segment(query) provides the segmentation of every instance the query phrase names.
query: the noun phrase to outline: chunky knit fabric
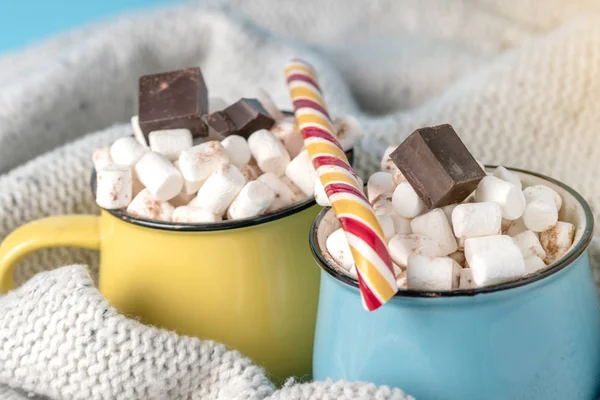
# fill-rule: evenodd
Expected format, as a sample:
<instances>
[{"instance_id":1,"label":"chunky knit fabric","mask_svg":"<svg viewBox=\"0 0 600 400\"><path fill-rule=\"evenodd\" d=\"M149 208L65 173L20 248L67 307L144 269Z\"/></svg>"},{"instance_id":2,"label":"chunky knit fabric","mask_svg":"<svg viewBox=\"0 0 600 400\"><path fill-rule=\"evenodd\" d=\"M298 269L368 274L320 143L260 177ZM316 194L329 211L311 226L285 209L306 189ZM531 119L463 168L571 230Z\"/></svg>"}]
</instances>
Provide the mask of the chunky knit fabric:
<instances>
[{"instance_id":1,"label":"chunky knit fabric","mask_svg":"<svg viewBox=\"0 0 600 400\"><path fill-rule=\"evenodd\" d=\"M375 169L386 145L399 142L419 126L451 122L476 157L485 162L520 167L548 174L572 185L584 195L595 210L600 210L600 186L595 173L600 157L595 128L600 125L600 12L594 0L507 0L380 0L365 2L357 0L287 2L226 0L182 5L91 26L0 58L0 239L25 222L48 215L98 212L88 189L92 150L130 132L125 122L136 112L136 83L138 75L200 64L211 94L231 102L264 87L282 108L291 108L282 68L291 55L305 58L315 65L332 114L351 113L358 116L369 134L357 150L357 168L364 177ZM36 276L18 290L0 299L0 383L17 389L0 386L0 399L22 399L30 393L55 399L231 399L404 398L401 392L365 384L326 382L288 385L276 392L263 373L242 356L219 345L181 337L138 324L115 313L95 290L89 276L81 267L68 267ZM21 284L39 272L69 264L86 264L93 280L97 272L97 253L72 249L42 250L21 262L14 277ZM596 273L600 262L599 239L589 247Z\"/></svg>"}]
</instances>

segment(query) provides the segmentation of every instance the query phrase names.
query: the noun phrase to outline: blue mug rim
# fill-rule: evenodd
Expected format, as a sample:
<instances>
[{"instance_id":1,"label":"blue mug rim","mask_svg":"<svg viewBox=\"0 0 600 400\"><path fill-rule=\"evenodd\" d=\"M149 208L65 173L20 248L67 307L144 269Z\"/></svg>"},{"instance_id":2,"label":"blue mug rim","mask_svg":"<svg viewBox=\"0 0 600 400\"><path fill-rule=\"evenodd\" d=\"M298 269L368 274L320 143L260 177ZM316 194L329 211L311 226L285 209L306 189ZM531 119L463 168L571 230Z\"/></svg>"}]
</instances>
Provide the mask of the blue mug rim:
<instances>
[{"instance_id":1,"label":"blue mug rim","mask_svg":"<svg viewBox=\"0 0 600 400\"><path fill-rule=\"evenodd\" d=\"M457 289L445 291L399 290L393 297L405 298L407 297L426 298L469 297L477 295L497 292L511 289L534 283L552 275L572 264L587 248L592 240L594 225L593 215L590 206L583 196L569 186L557 180L542 174L512 167L504 167L510 170L526 174L540 178L561 187L574 197L583 208L586 222L586 226L578 243L562 258L551 266L542 270L518 279L478 288L468 289ZM332 267L323 256L318 243L317 228L331 207L326 207L317 215L310 229L309 242L313 257L321 269L333 278L340 282L358 290L358 281ZM485 165L490 168L497 168L497 165Z\"/></svg>"}]
</instances>

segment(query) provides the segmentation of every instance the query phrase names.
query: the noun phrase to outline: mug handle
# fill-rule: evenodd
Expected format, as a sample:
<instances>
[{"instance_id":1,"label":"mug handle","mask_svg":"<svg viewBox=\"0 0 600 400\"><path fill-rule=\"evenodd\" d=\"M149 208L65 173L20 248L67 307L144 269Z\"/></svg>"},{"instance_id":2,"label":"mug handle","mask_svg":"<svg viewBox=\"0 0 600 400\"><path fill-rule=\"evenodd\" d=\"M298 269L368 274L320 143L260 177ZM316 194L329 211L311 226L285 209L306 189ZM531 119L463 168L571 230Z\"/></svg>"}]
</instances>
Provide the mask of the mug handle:
<instances>
[{"instance_id":1,"label":"mug handle","mask_svg":"<svg viewBox=\"0 0 600 400\"><path fill-rule=\"evenodd\" d=\"M100 217L93 215L63 215L48 217L30 222L18 228L7 236L0 246L0 294L5 293L14 288L13 271L19 260L29 253L45 248L69 246L98 250L100 246Z\"/></svg>"}]
</instances>

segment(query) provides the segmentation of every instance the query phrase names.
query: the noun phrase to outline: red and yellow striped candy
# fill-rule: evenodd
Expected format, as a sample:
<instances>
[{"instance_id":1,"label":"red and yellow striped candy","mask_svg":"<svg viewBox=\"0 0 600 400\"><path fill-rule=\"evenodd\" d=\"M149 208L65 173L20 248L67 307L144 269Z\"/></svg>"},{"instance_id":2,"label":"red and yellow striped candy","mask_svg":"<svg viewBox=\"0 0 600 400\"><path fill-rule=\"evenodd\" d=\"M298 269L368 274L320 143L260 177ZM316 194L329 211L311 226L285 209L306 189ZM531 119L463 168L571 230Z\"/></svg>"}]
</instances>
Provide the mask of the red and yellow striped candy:
<instances>
[{"instance_id":1,"label":"red and yellow striped candy","mask_svg":"<svg viewBox=\"0 0 600 400\"><path fill-rule=\"evenodd\" d=\"M356 264L360 290L364 307L371 311L376 309L389 300L397 291L397 286L390 257L381 227L371 206L365 196L355 174L334 134L332 123L314 71L310 65L300 60L291 60L285 70L288 85L295 110L295 115L302 133L306 147L334 211L344 230Z\"/></svg>"}]
</instances>

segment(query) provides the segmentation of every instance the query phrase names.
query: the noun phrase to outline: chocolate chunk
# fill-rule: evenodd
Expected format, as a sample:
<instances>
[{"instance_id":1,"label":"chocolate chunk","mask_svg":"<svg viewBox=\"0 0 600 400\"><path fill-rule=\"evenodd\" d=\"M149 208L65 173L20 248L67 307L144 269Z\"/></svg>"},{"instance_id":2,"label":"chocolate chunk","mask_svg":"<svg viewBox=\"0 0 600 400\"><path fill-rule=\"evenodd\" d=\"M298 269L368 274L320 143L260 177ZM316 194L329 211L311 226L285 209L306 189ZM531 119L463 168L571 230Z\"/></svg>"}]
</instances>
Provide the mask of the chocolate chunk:
<instances>
[{"instance_id":1,"label":"chocolate chunk","mask_svg":"<svg viewBox=\"0 0 600 400\"><path fill-rule=\"evenodd\" d=\"M262 129L269 129L274 125L275 121L265 109L258 100L243 98L221 111L210 114L204 118L210 130L210 135L217 138L219 137L223 138L232 135L239 135L247 138L256 131Z\"/></svg>"},{"instance_id":2,"label":"chocolate chunk","mask_svg":"<svg viewBox=\"0 0 600 400\"><path fill-rule=\"evenodd\" d=\"M143 76L139 80L139 124L147 139L150 132L157 130L182 128L189 129L194 137L208 136L208 131L201 117L208 112L208 101L207 90L199 67Z\"/></svg>"},{"instance_id":3,"label":"chocolate chunk","mask_svg":"<svg viewBox=\"0 0 600 400\"><path fill-rule=\"evenodd\" d=\"M438 126L418 129L414 132L395 150L390 155L391 159L401 171L423 201L430 209L460 202L475 190L478 184L486 175L461 140L451 125L446 124Z\"/></svg>"}]
</instances>

